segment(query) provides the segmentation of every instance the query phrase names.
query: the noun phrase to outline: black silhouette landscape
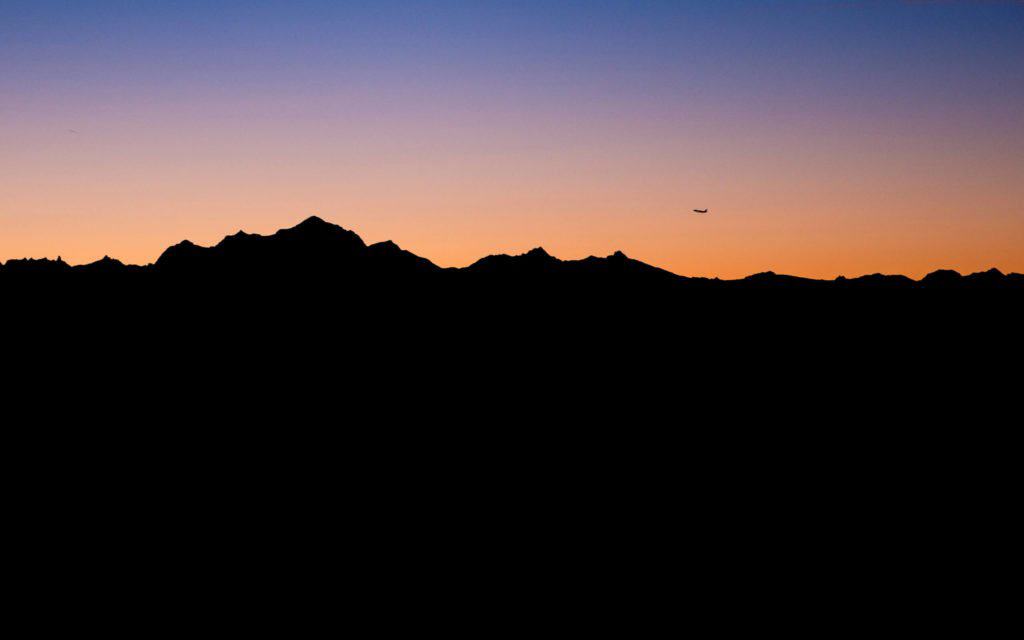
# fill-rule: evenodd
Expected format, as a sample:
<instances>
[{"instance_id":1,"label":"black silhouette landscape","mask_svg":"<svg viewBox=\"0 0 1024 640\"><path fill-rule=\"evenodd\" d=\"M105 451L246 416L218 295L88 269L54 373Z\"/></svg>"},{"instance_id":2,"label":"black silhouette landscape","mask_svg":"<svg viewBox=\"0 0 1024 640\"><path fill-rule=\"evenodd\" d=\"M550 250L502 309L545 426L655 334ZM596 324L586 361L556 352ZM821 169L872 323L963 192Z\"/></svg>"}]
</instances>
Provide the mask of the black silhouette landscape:
<instances>
[{"instance_id":1,"label":"black silhouette landscape","mask_svg":"<svg viewBox=\"0 0 1024 640\"><path fill-rule=\"evenodd\" d=\"M400 548L421 524L464 522L475 532L486 505L515 501L546 532L553 522L574 520L581 500L602 518L592 526L633 528L657 513L658 524L642 524L645 542L652 531L675 537L692 500L711 505L709 522L731 522L726 540L739 547L757 523L793 518L778 501L803 495L799 515L819 523L822 506L843 500L847 486L874 487L895 513L915 499L935 466L982 478L982 458L950 454L965 447L963 433L995 422L992 398L1015 398L1014 378L1000 375L994 361L1017 365L1021 276L936 272L918 282L899 276L869 276L827 282L764 273L736 281L685 278L619 254L564 262L538 249L517 256L490 255L463 269L445 269L388 242L368 246L354 233L314 217L270 236L232 234L212 248L185 242L169 247L152 266L129 266L109 258L77 267L55 260L9 260L0 272L4 352L24 355L4 364L16 382L4 394L30 405L14 436L26 438L54 472L50 492L62 495L93 474L107 475L109 488L90 492L82 504L95 505L96 495L130 495L131 518L161 487L190 487L186 508L193 514L232 514L240 495L256 511L269 501L289 505L289 512L268 526L293 527L295 512L361 528L363 522L387 522L385 541ZM890 478L914 478L915 498L891 490ZM58 411L59 434L31 419ZM605 518L610 503L626 505L614 524ZM367 505L367 514L351 518L349 504ZM436 506L459 495L457 510ZM954 418L958 432L935 426Z\"/></svg>"},{"instance_id":2,"label":"black silhouette landscape","mask_svg":"<svg viewBox=\"0 0 1024 640\"><path fill-rule=\"evenodd\" d=\"M48 348L60 359L84 363L120 362L118 369L159 372L171 388L203 381L212 389L261 376L281 382L300 373L308 388L319 389L319 368L336 369L391 404L396 385L432 404L458 391L500 396L502 404L524 389L563 389L589 378L581 391L646 395L658 390L661 402L683 391L672 387L683 378L690 389L726 386L753 366L762 376L814 376L823 370L854 372L851 361L877 368L882 361L943 370L951 358L986 357L1013 349L1024 300L1024 276L994 270L966 275L940 269L917 281L901 275L873 275L824 281L766 272L735 280L683 277L616 252L608 256L563 261L538 248L519 255L490 255L464 268L443 268L388 241L367 245L355 232L315 217L267 236L238 232L207 248L185 240L166 249L152 265L127 265L111 257L74 267L59 259L7 260L0 269L1 317L16 348ZM901 368L889 365L874 376L896 375ZM232 372L220 381L215 372Z\"/></svg>"},{"instance_id":3,"label":"black silhouette landscape","mask_svg":"<svg viewBox=\"0 0 1024 640\"><path fill-rule=\"evenodd\" d=\"M533 287L537 292L628 291L678 295L688 292L797 291L1024 291L1024 274L1004 274L997 269L966 275L950 270L937 270L916 281L906 276L876 274L830 280L818 280L766 272L735 280L684 277L630 258L620 251L606 257L590 257L579 260L560 260L539 247L521 255L490 255L464 268L443 268L388 241L367 245L357 234L314 216L291 228L266 236L237 232L211 247L201 247L187 240L166 249L153 265L128 265L109 257L88 264L72 266L60 259L11 259L0 265L0 285L10 287L28 284L45 287L47 283L116 285L120 283L164 285L174 281L201 286L227 280L246 287L289 279L296 285L334 285L366 290L376 287L408 287L488 291L496 287Z\"/></svg>"}]
</instances>

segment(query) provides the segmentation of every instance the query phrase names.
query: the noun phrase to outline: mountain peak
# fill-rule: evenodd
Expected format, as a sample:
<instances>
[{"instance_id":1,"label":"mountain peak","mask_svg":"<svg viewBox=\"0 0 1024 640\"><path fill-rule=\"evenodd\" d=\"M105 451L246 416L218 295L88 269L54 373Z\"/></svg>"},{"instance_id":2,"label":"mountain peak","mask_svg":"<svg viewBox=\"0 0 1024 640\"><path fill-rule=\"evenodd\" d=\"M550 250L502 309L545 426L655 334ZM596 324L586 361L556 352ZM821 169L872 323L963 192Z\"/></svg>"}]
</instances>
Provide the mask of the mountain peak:
<instances>
[{"instance_id":1,"label":"mountain peak","mask_svg":"<svg viewBox=\"0 0 1024 640\"><path fill-rule=\"evenodd\" d=\"M551 258L550 254L546 250L541 247L538 247L531 250L524 254L525 257L540 258Z\"/></svg>"},{"instance_id":2,"label":"mountain peak","mask_svg":"<svg viewBox=\"0 0 1024 640\"><path fill-rule=\"evenodd\" d=\"M184 260L192 259L204 253L207 250L186 239L178 243L167 248L158 258L155 264L158 266L166 266L169 264L179 263Z\"/></svg>"},{"instance_id":3,"label":"mountain peak","mask_svg":"<svg viewBox=\"0 0 1024 640\"><path fill-rule=\"evenodd\" d=\"M928 274L920 281L925 284L944 284L957 282L961 280L962 276L958 271L946 269L939 269Z\"/></svg>"},{"instance_id":4,"label":"mountain peak","mask_svg":"<svg viewBox=\"0 0 1024 640\"><path fill-rule=\"evenodd\" d=\"M105 254L103 258L94 262L78 266L73 268L79 271L89 273L110 273L119 272L126 269L125 265L120 260L114 259Z\"/></svg>"},{"instance_id":5,"label":"mountain peak","mask_svg":"<svg viewBox=\"0 0 1024 640\"><path fill-rule=\"evenodd\" d=\"M327 222L321 218L315 215L314 215L307 218L293 228L298 229L311 229L332 227L337 226Z\"/></svg>"},{"instance_id":6,"label":"mountain peak","mask_svg":"<svg viewBox=\"0 0 1024 640\"><path fill-rule=\"evenodd\" d=\"M28 258L22 259L13 259L9 260L3 265L6 270L12 272L54 273L72 269L59 255L55 261L47 258L37 259Z\"/></svg>"},{"instance_id":7,"label":"mountain peak","mask_svg":"<svg viewBox=\"0 0 1024 640\"><path fill-rule=\"evenodd\" d=\"M350 255L354 252L365 250L366 244L357 234L336 224L328 222L317 216L311 216L294 227L281 229L271 236L265 237L285 241L289 243L300 243L308 242L319 246L318 251L340 251L346 254Z\"/></svg>"}]
</instances>

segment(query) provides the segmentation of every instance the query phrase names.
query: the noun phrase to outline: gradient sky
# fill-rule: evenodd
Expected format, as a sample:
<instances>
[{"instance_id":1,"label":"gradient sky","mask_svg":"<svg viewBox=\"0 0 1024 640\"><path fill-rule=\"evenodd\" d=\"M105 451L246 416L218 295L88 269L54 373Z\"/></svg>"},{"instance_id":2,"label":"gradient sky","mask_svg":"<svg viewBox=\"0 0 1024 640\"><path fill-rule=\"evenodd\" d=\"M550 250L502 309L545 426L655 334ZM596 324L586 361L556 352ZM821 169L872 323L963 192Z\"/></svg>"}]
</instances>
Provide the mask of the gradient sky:
<instances>
[{"instance_id":1,"label":"gradient sky","mask_svg":"<svg viewBox=\"0 0 1024 640\"><path fill-rule=\"evenodd\" d=\"M1024 271L1024 4L1018 2L780 1L544 1L144 0L0 0L0 258L59 256L75 264L107 255L144 264L184 237L206 245L240 229L265 234L315 214L353 230L369 242L389 239L444 266L463 266L486 254L524 251L539 245L564 259L609 254L615 250L685 275L737 277L765 270L819 277L885 272L918 276L935 269ZM708 217L689 214L696 207L712 209Z\"/></svg>"}]
</instances>

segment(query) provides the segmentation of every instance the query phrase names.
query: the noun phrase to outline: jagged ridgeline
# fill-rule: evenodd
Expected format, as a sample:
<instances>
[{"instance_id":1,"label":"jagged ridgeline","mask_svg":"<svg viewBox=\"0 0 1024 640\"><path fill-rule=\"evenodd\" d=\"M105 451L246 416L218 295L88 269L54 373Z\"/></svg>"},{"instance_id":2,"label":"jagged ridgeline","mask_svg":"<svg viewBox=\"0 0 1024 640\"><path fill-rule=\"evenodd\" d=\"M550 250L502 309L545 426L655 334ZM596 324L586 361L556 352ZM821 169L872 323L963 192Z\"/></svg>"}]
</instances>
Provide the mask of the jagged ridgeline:
<instances>
[{"instance_id":1,"label":"jagged ridgeline","mask_svg":"<svg viewBox=\"0 0 1024 640\"><path fill-rule=\"evenodd\" d=\"M1024 291L1024 275L1003 273L996 269L967 275L948 270L936 271L917 281L905 276L878 274L824 281L765 272L737 280L726 280L684 277L627 257L620 251L606 257L590 257L580 260L561 260L538 248L521 255L490 255L464 268L443 268L388 241L367 245L357 234L314 216L291 228L266 236L239 232L210 247L199 246L187 240L166 249L156 262L146 266L128 265L110 257L88 264L73 266L60 259L12 259L0 265L0 283L101 280L114 283L120 279L161 281L174 280L197 282L226 279L255 283L278 278L301 278L303 282L342 282L352 285L398 284L409 283L418 286L524 286L566 289L609 286L664 290L698 289L707 291L750 290L1001 290Z\"/></svg>"}]
</instances>

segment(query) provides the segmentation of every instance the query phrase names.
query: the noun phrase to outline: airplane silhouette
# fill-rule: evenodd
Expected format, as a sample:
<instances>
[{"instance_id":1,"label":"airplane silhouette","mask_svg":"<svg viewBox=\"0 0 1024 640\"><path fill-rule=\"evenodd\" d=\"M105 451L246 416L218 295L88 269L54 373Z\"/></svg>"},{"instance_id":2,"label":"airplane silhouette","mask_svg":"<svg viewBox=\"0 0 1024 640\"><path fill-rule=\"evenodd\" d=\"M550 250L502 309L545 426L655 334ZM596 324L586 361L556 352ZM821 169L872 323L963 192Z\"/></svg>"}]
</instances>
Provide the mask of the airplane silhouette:
<instances>
[{"instance_id":1,"label":"airplane silhouette","mask_svg":"<svg viewBox=\"0 0 1024 640\"><path fill-rule=\"evenodd\" d=\"M704 209L702 210L698 209L694 209L693 212L696 213L704 214L708 213L708 209Z\"/></svg>"}]
</instances>

